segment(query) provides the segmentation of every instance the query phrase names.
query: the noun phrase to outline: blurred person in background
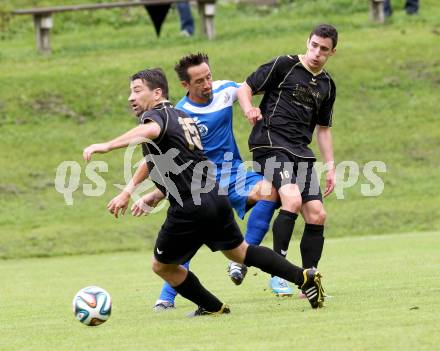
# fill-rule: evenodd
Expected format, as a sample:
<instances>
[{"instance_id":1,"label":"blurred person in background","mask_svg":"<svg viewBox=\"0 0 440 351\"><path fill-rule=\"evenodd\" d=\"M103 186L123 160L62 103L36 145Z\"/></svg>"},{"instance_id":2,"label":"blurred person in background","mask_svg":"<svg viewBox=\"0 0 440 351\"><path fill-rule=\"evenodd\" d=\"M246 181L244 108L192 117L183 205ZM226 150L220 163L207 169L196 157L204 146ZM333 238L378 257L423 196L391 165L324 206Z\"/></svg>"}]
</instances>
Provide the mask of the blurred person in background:
<instances>
[{"instance_id":1,"label":"blurred person in background","mask_svg":"<svg viewBox=\"0 0 440 351\"><path fill-rule=\"evenodd\" d=\"M189 2L181 2L176 4L176 7L178 11L180 20L180 26L181 34L182 36L186 36L188 37L193 35L195 30L194 24L194 20L192 15L191 8Z\"/></svg>"},{"instance_id":2,"label":"blurred person in background","mask_svg":"<svg viewBox=\"0 0 440 351\"><path fill-rule=\"evenodd\" d=\"M408 15L413 15L418 14L419 6L419 0L406 0L405 3L405 10ZM390 17L391 16L393 11L392 9L391 0L385 0L384 3L384 13L386 17Z\"/></svg>"}]
</instances>

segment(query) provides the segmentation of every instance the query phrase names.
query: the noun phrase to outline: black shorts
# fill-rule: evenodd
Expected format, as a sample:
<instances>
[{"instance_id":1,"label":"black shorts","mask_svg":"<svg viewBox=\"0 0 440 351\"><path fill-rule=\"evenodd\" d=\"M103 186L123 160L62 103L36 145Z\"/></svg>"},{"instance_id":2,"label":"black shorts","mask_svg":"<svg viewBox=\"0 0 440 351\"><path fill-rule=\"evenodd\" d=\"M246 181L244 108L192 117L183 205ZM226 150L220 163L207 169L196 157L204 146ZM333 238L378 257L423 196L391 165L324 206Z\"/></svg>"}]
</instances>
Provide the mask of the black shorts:
<instances>
[{"instance_id":1,"label":"black shorts","mask_svg":"<svg viewBox=\"0 0 440 351\"><path fill-rule=\"evenodd\" d=\"M191 259L202 245L205 244L213 251L224 250L230 250L239 246L244 240L240 230L235 220L231 206L227 196L221 195L217 195L217 190L206 194L201 194L201 205L195 205L192 198L187 199L183 201L183 206L176 204L170 206L168 210L167 217L158 235L154 249L154 253L155 257L159 262L167 264L182 264Z\"/></svg>"},{"instance_id":2,"label":"black shorts","mask_svg":"<svg viewBox=\"0 0 440 351\"><path fill-rule=\"evenodd\" d=\"M253 160L261 166L261 174L269 181L273 184L277 191L285 184L297 184L301 193L303 203L314 200L318 200L322 202L322 195L317 176L313 164L314 162L309 159L299 157L294 155L286 150L282 149L261 148L253 151Z\"/></svg>"}]
</instances>

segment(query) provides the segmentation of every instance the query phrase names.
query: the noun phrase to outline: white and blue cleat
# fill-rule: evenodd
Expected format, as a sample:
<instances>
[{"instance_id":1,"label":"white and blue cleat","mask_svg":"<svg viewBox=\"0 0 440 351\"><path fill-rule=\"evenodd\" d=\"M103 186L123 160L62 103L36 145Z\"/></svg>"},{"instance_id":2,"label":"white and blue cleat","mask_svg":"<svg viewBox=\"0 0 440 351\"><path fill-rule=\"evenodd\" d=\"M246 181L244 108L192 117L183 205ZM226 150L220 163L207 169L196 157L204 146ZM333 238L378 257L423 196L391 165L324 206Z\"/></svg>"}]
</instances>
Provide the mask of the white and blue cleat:
<instances>
[{"instance_id":1,"label":"white and blue cleat","mask_svg":"<svg viewBox=\"0 0 440 351\"><path fill-rule=\"evenodd\" d=\"M270 279L269 283L269 287L271 288L273 293L278 296L284 297L285 296L292 296L293 294L293 289L291 288L286 280L276 276L275 276Z\"/></svg>"},{"instance_id":2,"label":"white and blue cleat","mask_svg":"<svg viewBox=\"0 0 440 351\"><path fill-rule=\"evenodd\" d=\"M234 284L239 285L242 283L247 273L247 269L246 265L237 263L232 261L231 261L228 266L228 272L229 276L234 283Z\"/></svg>"}]
</instances>

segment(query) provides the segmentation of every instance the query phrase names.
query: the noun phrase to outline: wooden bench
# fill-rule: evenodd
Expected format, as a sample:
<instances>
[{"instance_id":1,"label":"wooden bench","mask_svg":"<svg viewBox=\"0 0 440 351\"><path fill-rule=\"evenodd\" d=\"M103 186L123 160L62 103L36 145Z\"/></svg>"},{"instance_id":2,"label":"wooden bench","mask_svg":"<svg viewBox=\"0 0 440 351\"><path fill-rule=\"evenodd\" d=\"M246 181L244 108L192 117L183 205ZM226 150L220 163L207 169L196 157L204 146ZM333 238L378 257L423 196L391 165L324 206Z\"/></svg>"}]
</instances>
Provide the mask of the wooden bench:
<instances>
[{"instance_id":1,"label":"wooden bench","mask_svg":"<svg viewBox=\"0 0 440 351\"><path fill-rule=\"evenodd\" d=\"M138 0L129 2L99 3L93 4L71 5L28 9L16 10L11 13L14 15L33 15L36 38L36 45L38 50L42 53L51 53L50 32L53 27L53 23L52 14L62 12L73 11L92 10L116 8L150 5L159 5L176 3L186 1L184 0ZM215 4L216 0L197 0L198 7L202 24L202 30L209 40L215 37L214 23L215 9Z\"/></svg>"}]
</instances>

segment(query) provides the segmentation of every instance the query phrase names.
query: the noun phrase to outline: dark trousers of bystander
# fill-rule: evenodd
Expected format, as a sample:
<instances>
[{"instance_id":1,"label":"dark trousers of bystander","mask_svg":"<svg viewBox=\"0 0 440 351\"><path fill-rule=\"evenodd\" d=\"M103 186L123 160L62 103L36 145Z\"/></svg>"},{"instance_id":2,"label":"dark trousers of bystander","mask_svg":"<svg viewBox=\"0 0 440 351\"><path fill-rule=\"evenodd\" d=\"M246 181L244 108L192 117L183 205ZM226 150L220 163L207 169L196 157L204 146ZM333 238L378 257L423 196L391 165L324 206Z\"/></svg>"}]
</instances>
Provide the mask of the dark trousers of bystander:
<instances>
[{"instance_id":1,"label":"dark trousers of bystander","mask_svg":"<svg viewBox=\"0 0 440 351\"><path fill-rule=\"evenodd\" d=\"M405 10L408 15L413 15L418 13L419 5L419 0L406 0L405 3ZM393 11L392 9L391 0L385 0L384 3L384 13L387 17L391 16Z\"/></svg>"}]
</instances>

